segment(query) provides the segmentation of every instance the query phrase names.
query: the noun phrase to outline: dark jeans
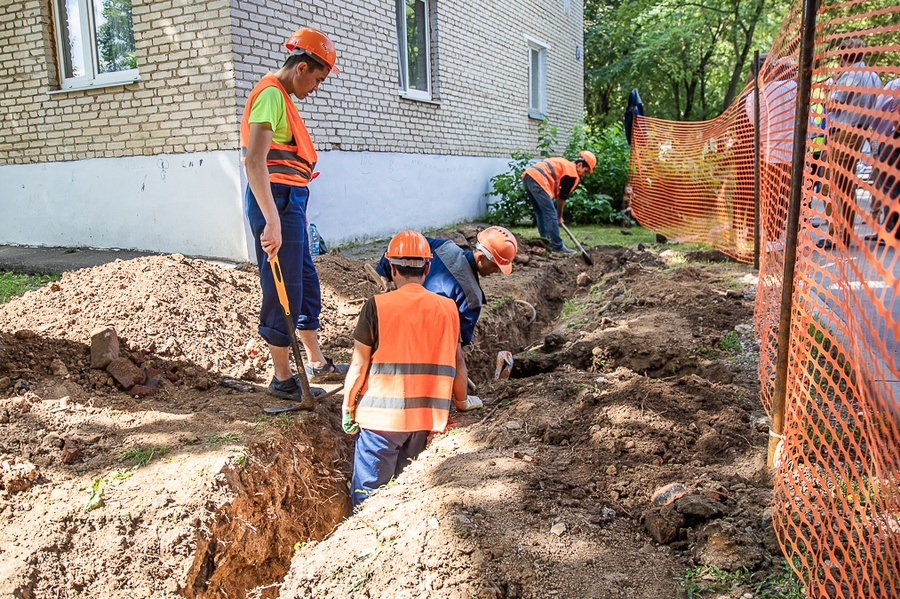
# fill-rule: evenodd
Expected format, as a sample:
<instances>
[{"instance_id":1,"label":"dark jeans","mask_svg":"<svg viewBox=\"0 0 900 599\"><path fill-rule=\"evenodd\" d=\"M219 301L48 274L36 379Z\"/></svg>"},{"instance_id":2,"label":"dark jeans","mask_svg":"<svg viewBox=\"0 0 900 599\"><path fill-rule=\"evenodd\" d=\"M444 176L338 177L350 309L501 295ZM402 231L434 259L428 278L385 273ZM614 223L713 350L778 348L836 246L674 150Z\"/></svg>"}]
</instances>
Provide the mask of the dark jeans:
<instances>
[{"instance_id":1,"label":"dark jeans","mask_svg":"<svg viewBox=\"0 0 900 599\"><path fill-rule=\"evenodd\" d=\"M321 308L321 295L319 281L310 253L307 237L306 210L309 191L304 187L296 187L271 183L272 193L281 219L282 244L278 254L288 300L293 326L302 330L314 330L319 328L319 316ZM265 226L265 220L249 185L245 195L245 210L254 238L257 261L259 266L262 298L258 330L261 336L271 345L278 347L288 347L290 343L289 333L285 327L283 311L278 298L272 271L267 254L261 249L260 236Z\"/></svg>"},{"instance_id":2,"label":"dark jeans","mask_svg":"<svg viewBox=\"0 0 900 599\"><path fill-rule=\"evenodd\" d=\"M361 428L356 438L353 471L351 483L351 500L355 510L365 500L372 491L386 484L393 478L399 475L406 466L425 449L430 431L404 432L374 431Z\"/></svg>"},{"instance_id":3,"label":"dark jeans","mask_svg":"<svg viewBox=\"0 0 900 599\"><path fill-rule=\"evenodd\" d=\"M529 175L524 175L523 182L526 195L535 213L535 219L540 236L549 239L552 248L558 250L562 248L564 244L561 238L557 211L553 200L545 190Z\"/></svg>"}]
</instances>

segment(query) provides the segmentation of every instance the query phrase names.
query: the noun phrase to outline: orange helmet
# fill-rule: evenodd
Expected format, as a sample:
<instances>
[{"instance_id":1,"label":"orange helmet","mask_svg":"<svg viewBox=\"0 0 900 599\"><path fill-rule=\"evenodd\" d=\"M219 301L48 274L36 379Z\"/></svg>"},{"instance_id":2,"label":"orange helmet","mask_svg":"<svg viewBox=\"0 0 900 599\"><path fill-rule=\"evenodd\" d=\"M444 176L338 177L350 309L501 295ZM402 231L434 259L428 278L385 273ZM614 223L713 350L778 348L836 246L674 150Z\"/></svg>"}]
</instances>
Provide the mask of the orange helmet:
<instances>
[{"instance_id":1,"label":"orange helmet","mask_svg":"<svg viewBox=\"0 0 900 599\"><path fill-rule=\"evenodd\" d=\"M589 172L593 172L597 162L595 155L590 151L585 150L578 153L578 157L582 159L587 163Z\"/></svg>"},{"instance_id":2,"label":"orange helmet","mask_svg":"<svg viewBox=\"0 0 900 599\"><path fill-rule=\"evenodd\" d=\"M392 239L385 254L391 264L399 266L421 267L433 257L429 244L425 237L417 231L407 230L396 234Z\"/></svg>"},{"instance_id":3,"label":"orange helmet","mask_svg":"<svg viewBox=\"0 0 900 599\"><path fill-rule=\"evenodd\" d=\"M509 274L512 269L512 263L517 251L517 241L515 237L511 232L504 228L499 226L492 226L478 233L477 238L476 248L480 250L498 266L503 274Z\"/></svg>"},{"instance_id":4,"label":"orange helmet","mask_svg":"<svg viewBox=\"0 0 900 599\"><path fill-rule=\"evenodd\" d=\"M317 29L309 28L301 28L294 32L287 40L284 45L290 53L303 52L312 56L329 67L331 73L336 75L341 73L335 66L336 58L336 51L333 43L327 35Z\"/></svg>"}]
</instances>

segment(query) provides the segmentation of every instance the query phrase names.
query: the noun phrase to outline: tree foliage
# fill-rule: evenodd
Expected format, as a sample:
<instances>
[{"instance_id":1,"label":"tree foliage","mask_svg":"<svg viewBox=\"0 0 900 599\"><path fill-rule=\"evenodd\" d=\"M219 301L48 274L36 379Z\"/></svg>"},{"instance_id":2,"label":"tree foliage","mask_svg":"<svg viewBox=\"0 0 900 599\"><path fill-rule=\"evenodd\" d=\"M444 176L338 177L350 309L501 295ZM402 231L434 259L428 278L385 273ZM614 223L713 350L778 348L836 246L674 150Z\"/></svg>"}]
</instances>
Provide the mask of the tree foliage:
<instances>
[{"instance_id":1,"label":"tree foliage","mask_svg":"<svg viewBox=\"0 0 900 599\"><path fill-rule=\"evenodd\" d=\"M97 37L98 48L101 61L100 67L101 72L114 72L136 68L134 31L133 33L132 0L104 0Z\"/></svg>"},{"instance_id":2,"label":"tree foliage","mask_svg":"<svg viewBox=\"0 0 900 599\"><path fill-rule=\"evenodd\" d=\"M754 50L767 51L790 4L786 0L586 0L584 8L585 30L585 89L586 123L598 129L612 122L621 122L629 91L636 87L640 91L647 115L672 120L706 120L716 116L729 105L743 86Z\"/></svg>"}]
</instances>

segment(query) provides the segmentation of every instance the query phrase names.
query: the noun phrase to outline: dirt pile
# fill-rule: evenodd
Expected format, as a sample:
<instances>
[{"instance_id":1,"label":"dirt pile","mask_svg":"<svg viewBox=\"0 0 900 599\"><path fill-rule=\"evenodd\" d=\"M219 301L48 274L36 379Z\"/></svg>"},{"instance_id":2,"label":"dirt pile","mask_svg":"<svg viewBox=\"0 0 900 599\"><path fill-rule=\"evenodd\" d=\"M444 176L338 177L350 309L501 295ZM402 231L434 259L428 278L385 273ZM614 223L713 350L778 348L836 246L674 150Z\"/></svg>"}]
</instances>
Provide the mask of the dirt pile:
<instances>
[{"instance_id":1,"label":"dirt pile","mask_svg":"<svg viewBox=\"0 0 900 599\"><path fill-rule=\"evenodd\" d=\"M0 307L0 329L10 331L28 329L45 338L61 339L88 344L94 327L112 324L127 347L164 357L190 361L205 369L229 374L248 358L246 347L256 336L256 315L259 309L258 280L254 273L222 268L201 260L193 260L177 254L170 256L155 256L115 262L93 268L64 273L60 280Z\"/></svg>"},{"instance_id":2,"label":"dirt pile","mask_svg":"<svg viewBox=\"0 0 900 599\"><path fill-rule=\"evenodd\" d=\"M18 597L520 597L675 597L675 578L690 564L745 565L764 575L780 565L766 510L772 493L764 463L766 421L759 413L750 322L755 282L749 269L732 263L700 265L638 249L594 248L591 269L576 257L560 258L524 243L512 275L482 280L488 300L467 356L485 408L477 413L452 415L453 427L395 482L368 499L361 513L346 519L352 439L340 431L338 397L306 414L265 418L262 408L273 403L259 388L271 372L255 329L259 282L253 269L235 270L177 256L143 258L80 271L0 308L0 593ZM352 327L364 301L377 290L357 259L331 254L316 259L323 292L322 346L338 359L350 356ZM156 390L141 398L124 393L105 370L90 369L89 333L99 325L113 325L131 362L163 372ZM498 350L516 353L513 379L491 380ZM666 506L653 504L654 491L675 482L685 493ZM472 241L473 227L447 235L462 244ZM250 380L234 387L217 386L223 375Z\"/></svg>"},{"instance_id":3,"label":"dirt pile","mask_svg":"<svg viewBox=\"0 0 900 599\"><path fill-rule=\"evenodd\" d=\"M268 369L268 353L257 332L257 318L260 302L258 273L252 265L234 269L176 255L143 257L65 273L60 280L0 307L0 331L15 332L20 339L54 339L89 344L92 332L97 326L112 325L128 350L141 354L137 363L151 355L176 363L189 363L215 375L226 375L250 381L261 379ZM347 357L352 344L348 335L364 300L375 292L374 284L361 273L359 266L339 256L317 257L317 268L323 281L323 303L328 309L321 332L327 349L333 349ZM12 351L11 344L6 343L6 369L12 373L36 369L41 374L53 374L51 362L58 359L75 378L84 372L87 364L82 353L70 346L62 353L42 362L33 357L45 355L44 348L36 347L21 355Z\"/></svg>"}]
</instances>

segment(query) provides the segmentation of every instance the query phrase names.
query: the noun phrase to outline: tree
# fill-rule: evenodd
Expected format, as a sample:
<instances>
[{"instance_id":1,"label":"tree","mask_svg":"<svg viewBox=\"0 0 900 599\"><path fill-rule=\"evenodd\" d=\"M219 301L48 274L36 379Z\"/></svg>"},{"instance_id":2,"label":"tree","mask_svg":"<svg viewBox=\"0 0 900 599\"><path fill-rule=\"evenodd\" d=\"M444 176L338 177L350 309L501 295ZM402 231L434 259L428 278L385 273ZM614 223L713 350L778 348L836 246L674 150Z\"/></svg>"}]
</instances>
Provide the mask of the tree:
<instances>
[{"instance_id":1,"label":"tree","mask_svg":"<svg viewBox=\"0 0 900 599\"><path fill-rule=\"evenodd\" d=\"M135 47L132 12L132 0L103 0L102 18L98 28L97 42L101 61L100 72L114 72L136 68Z\"/></svg>"},{"instance_id":2,"label":"tree","mask_svg":"<svg viewBox=\"0 0 900 599\"><path fill-rule=\"evenodd\" d=\"M628 92L634 87L639 87L648 115L673 120L704 120L714 117L732 102L745 78L753 48L767 50L777 32L788 5L788 0L597 0L585 0L585 122L592 127L621 121Z\"/></svg>"}]
</instances>

